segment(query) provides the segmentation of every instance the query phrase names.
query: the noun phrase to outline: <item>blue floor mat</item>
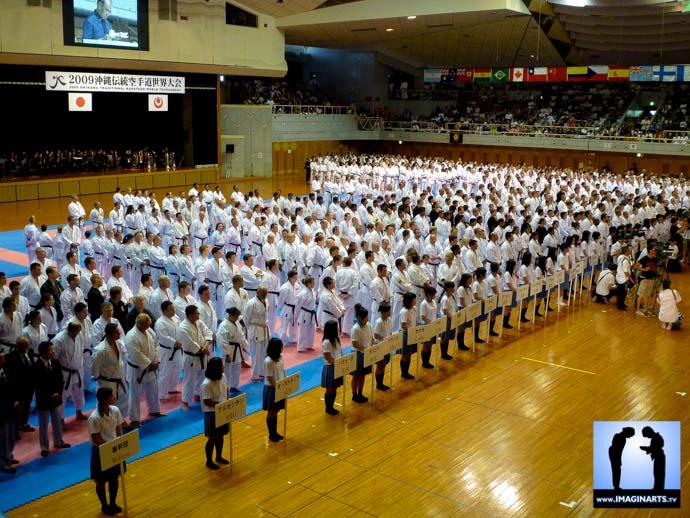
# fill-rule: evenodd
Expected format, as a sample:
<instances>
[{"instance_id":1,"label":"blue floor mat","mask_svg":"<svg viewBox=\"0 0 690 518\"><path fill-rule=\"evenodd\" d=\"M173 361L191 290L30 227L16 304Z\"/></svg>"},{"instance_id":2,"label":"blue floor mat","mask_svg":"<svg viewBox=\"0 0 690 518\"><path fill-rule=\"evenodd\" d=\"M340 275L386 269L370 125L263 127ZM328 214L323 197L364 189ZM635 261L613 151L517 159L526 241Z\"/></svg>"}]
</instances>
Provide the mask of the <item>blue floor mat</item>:
<instances>
[{"instance_id":1,"label":"blue floor mat","mask_svg":"<svg viewBox=\"0 0 690 518\"><path fill-rule=\"evenodd\" d=\"M1 507L0 511L7 511L89 479L90 444L84 443L65 450L61 450L48 456L19 466L15 475L0 474L0 488L2 492ZM179 409L172 411L165 417L144 422L140 430L141 453L134 460L144 457L199 435L203 433L203 418L199 404L192 405L190 413ZM287 370L288 375L300 370L301 378L299 394L319 386L323 362L322 358L317 358ZM248 383L241 388L247 393L247 415L261 410L263 384Z\"/></svg>"},{"instance_id":2,"label":"blue floor mat","mask_svg":"<svg viewBox=\"0 0 690 518\"><path fill-rule=\"evenodd\" d=\"M0 271L5 273L8 279L10 278L28 275L28 269L26 266L18 265L18 264L2 260L0 260ZM2 238L0 235L0 244L2 244Z\"/></svg>"}]
</instances>

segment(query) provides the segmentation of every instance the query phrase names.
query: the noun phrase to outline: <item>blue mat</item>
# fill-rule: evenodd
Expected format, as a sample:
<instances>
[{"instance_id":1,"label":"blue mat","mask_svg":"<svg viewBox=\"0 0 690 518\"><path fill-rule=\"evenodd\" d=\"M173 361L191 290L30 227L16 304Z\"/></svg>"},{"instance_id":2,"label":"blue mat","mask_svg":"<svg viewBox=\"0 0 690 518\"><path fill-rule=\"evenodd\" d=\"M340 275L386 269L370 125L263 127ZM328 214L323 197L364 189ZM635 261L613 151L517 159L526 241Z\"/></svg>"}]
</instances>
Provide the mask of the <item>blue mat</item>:
<instances>
[{"instance_id":1,"label":"blue mat","mask_svg":"<svg viewBox=\"0 0 690 518\"><path fill-rule=\"evenodd\" d=\"M89 479L90 443L84 443L65 450L59 451L48 456L19 466L15 475L0 474L0 488L2 495L0 511L7 511ZM199 435L203 433L203 417L198 404L192 406L189 412L178 409L171 412L165 417L144 422L140 430L141 453L132 460L144 457ZM288 375L300 370L301 380L299 394L319 386L323 362L322 358L316 358L287 370ZM247 415L261 410L263 384L248 383L242 387L247 395Z\"/></svg>"},{"instance_id":2,"label":"blue mat","mask_svg":"<svg viewBox=\"0 0 690 518\"><path fill-rule=\"evenodd\" d=\"M24 266L2 260L0 260L0 271L5 273L7 278L10 278L28 275L28 268ZM2 242L2 238L0 235L0 245Z\"/></svg>"}]
</instances>

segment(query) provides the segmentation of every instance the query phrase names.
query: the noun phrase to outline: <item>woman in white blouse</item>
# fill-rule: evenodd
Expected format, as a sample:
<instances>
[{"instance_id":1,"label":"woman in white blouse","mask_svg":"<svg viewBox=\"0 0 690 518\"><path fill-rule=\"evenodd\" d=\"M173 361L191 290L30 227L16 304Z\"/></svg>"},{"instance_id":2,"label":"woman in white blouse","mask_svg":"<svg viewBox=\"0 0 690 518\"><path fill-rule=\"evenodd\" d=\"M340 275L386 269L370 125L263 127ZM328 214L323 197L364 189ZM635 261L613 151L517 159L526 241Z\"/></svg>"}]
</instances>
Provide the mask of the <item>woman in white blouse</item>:
<instances>
[{"instance_id":1,"label":"woman in white blouse","mask_svg":"<svg viewBox=\"0 0 690 518\"><path fill-rule=\"evenodd\" d=\"M53 295L45 292L41 297L39 308L42 323L46 326L47 330L48 338L50 340L59 332L59 324L57 316L57 312L54 307L55 301Z\"/></svg>"},{"instance_id":2,"label":"woman in white blouse","mask_svg":"<svg viewBox=\"0 0 690 518\"><path fill-rule=\"evenodd\" d=\"M48 341L48 333L47 326L41 322L41 314L39 310L33 310L25 317L25 326L22 330L22 334L28 338L30 343L30 349L38 356L38 345L42 342Z\"/></svg>"}]
</instances>

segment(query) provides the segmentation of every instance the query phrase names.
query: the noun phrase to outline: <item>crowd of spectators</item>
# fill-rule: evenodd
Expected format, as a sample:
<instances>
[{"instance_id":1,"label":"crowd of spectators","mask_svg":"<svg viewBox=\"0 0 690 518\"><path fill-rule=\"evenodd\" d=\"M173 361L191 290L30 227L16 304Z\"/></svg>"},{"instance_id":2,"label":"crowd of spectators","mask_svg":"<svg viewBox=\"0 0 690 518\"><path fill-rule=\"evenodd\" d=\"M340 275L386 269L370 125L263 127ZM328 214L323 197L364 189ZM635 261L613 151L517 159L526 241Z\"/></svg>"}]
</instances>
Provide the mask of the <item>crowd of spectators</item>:
<instances>
[{"instance_id":1,"label":"crowd of spectators","mask_svg":"<svg viewBox=\"0 0 690 518\"><path fill-rule=\"evenodd\" d=\"M629 137L640 139L665 138L675 143L687 143L690 120L687 109L687 96L690 86L683 83L663 87L664 101L660 107L644 106L634 116L628 111L644 88L640 83L619 82L569 83L531 85L529 83L504 85L473 85L473 89L453 90L454 104L438 105L430 114L413 113L415 103L409 103L402 112L395 114L387 107L377 107L368 112L364 107L358 113L382 117L386 120L407 122L412 130L444 128L447 123L454 123L454 129L516 133L521 132L549 135L563 134ZM679 131L678 135L668 134L669 130Z\"/></svg>"},{"instance_id":2,"label":"crowd of spectators","mask_svg":"<svg viewBox=\"0 0 690 518\"><path fill-rule=\"evenodd\" d=\"M179 162L180 157L176 157L174 152L166 148L156 150L147 147L140 149L127 149L123 150L109 149L62 149L35 151L0 152L0 177L7 178L87 172L102 172L123 169L135 170L139 169L174 168L175 161Z\"/></svg>"},{"instance_id":3,"label":"crowd of spectators","mask_svg":"<svg viewBox=\"0 0 690 518\"><path fill-rule=\"evenodd\" d=\"M235 79L228 81L225 87L230 102L237 104L298 105L323 106L335 106L343 104L329 98L320 92L315 82L308 84L294 83L279 79L250 78L248 79Z\"/></svg>"}]
</instances>

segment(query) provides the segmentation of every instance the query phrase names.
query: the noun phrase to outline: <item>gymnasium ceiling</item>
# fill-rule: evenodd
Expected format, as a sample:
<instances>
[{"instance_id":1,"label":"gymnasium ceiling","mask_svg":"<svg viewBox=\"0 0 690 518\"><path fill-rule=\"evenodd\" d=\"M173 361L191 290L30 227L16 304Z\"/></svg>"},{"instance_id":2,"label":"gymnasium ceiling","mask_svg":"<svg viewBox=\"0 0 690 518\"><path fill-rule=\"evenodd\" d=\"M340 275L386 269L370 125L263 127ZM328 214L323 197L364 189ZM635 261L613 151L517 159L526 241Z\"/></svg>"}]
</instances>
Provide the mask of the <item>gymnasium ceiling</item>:
<instances>
[{"instance_id":1,"label":"gymnasium ceiling","mask_svg":"<svg viewBox=\"0 0 690 518\"><path fill-rule=\"evenodd\" d=\"M252 11L273 16L278 27L284 32L287 44L351 50L366 50L376 52L415 67L488 66L553 66L571 64L641 65L687 63L690 57L690 0L282 0L237 0Z\"/></svg>"}]
</instances>

